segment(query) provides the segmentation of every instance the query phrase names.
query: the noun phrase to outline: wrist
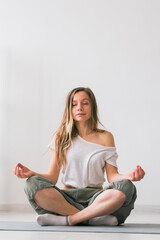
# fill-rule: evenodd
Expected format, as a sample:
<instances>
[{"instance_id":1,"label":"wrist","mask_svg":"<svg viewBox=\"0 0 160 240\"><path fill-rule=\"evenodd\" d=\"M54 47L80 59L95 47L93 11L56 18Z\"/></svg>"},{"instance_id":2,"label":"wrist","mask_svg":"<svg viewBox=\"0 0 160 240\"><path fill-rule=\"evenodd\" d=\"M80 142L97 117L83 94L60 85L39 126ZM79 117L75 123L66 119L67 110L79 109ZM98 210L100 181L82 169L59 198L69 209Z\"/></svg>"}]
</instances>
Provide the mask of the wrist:
<instances>
[{"instance_id":1,"label":"wrist","mask_svg":"<svg viewBox=\"0 0 160 240\"><path fill-rule=\"evenodd\" d=\"M131 174L127 174L123 176L125 176L125 179L127 179L131 181L132 181L132 179L130 175Z\"/></svg>"},{"instance_id":2,"label":"wrist","mask_svg":"<svg viewBox=\"0 0 160 240\"><path fill-rule=\"evenodd\" d=\"M31 176L36 176L36 172L32 171L31 172L30 176L33 177Z\"/></svg>"}]
</instances>

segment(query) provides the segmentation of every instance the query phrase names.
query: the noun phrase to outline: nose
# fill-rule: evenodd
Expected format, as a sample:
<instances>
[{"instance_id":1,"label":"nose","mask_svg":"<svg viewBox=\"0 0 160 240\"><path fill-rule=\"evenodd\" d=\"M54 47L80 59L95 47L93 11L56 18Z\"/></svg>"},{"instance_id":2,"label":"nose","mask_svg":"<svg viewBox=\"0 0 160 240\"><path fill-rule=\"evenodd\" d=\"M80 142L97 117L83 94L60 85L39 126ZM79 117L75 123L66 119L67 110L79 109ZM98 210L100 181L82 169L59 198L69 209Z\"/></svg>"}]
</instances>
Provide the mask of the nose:
<instances>
[{"instance_id":1,"label":"nose","mask_svg":"<svg viewBox=\"0 0 160 240\"><path fill-rule=\"evenodd\" d=\"M82 104L80 103L78 103L77 106L77 110L82 110L83 108Z\"/></svg>"}]
</instances>

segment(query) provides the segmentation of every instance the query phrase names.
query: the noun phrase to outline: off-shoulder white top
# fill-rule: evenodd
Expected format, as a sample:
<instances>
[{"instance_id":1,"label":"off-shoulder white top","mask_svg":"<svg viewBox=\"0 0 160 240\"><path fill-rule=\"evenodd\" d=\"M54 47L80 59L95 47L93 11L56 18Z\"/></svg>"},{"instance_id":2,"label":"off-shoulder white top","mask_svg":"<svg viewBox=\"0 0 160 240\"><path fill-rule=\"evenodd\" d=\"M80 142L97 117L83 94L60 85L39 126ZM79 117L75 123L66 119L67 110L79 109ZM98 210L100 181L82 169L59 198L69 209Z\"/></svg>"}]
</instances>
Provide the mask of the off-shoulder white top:
<instances>
[{"instance_id":1,"label":"off-shoulder white top","mask_svg":"<svg viewBox=\"0 0 160 240\"><path fill-rule=\"evenodd\" d=\"M68 150L67 149L66 161L66 165L63 171L62 183L65 185L70 186L77 188L94 187L98 187L102 186L105 181L104 175L105 171L105 164L106 162L116 167L117 167L117 163L116 163L118 156L117 152L116 151L116 147L109 147L87 141L82 138L78 135L73 139L73 140L72 144ZM55 143L55 137L54 137L51 142L48 146L48 148L56 150Z\"/></svg>"}]
</instances>

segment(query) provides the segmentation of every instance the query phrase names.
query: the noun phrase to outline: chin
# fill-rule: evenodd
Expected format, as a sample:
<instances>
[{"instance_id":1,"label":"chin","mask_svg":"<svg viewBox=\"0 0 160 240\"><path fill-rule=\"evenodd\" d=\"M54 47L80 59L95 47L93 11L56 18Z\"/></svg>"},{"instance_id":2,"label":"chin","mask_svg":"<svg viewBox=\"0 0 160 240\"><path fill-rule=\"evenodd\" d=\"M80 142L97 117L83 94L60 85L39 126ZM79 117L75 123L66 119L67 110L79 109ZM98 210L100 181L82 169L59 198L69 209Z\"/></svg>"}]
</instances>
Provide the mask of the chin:
<instances>
[{"instance_id":1,"label":"chin","mask_svg":"<svg viewBox=\"0 0 160 240\"><path fill-rule=\"evenodd\" d=\"M85 122L89 120L88 118L75 118L74 120L78 122Z\"/></svg>"}]
</instances>

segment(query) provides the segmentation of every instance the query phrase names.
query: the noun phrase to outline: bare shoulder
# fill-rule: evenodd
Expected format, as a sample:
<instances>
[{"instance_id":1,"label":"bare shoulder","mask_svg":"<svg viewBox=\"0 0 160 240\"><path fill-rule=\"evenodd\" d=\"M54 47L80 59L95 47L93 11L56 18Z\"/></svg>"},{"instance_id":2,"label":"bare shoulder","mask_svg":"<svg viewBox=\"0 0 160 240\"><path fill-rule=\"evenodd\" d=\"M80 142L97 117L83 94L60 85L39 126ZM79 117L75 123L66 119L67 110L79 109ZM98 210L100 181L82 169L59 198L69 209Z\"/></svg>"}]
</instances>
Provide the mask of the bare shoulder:
<instances>
[{"instance_id":1,"label":"bare shoulder","mask_svg":"<svg viewBox=\"0 0 160 240\"><path fill-rule=\"evenodd\" d=\"M102 141L104 146L115 147L114 137L112 133L108 131L105 131L102 133L100 133L101 142Z\"/></svg>"}]
</instances>

